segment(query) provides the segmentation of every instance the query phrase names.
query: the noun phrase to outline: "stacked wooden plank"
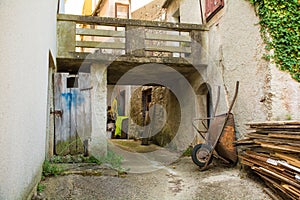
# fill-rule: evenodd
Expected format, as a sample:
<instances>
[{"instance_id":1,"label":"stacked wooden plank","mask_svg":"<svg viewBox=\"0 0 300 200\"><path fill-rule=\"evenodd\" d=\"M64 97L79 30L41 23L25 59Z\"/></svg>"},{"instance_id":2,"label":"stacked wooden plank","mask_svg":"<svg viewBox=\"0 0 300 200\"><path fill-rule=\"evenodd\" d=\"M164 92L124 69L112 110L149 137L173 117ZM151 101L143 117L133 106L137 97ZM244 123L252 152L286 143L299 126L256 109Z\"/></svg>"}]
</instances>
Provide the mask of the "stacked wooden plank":
<instances>
[{"instance_id":1,"label":"stacked wooden plank","mask_svg":"<svg viewBox=\"0 0 300 200\"><path fill-rule=\"evenodd\" d=\"M236 144L241 146L242 151L239 156L243 165L250 166L266 183L273 191L276 195L278 199L300 199L300 121L270 121L268 122L257 122L249 123L250 131L246 134L244 138L237 141Z\"/></svg>"}]
</instances>

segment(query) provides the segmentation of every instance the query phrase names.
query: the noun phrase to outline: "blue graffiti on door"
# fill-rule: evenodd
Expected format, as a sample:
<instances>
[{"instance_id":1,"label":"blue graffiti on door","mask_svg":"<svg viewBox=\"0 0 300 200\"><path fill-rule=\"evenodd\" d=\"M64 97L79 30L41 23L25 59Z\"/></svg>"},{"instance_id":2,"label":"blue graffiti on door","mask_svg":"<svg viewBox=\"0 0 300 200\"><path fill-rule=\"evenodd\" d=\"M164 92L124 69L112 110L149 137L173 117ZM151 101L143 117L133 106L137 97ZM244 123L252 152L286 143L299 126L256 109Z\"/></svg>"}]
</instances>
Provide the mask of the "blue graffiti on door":
<instances>
[{"instance_id":1,"label":"blue graffiti on door","mask_svg":"<svg viewBox=\"0 0 300 200\"><path fill-rule=\"evenodd\" d=\"M62 98L66 103L66 109L70 110L72 105L73 106L75 106L73 107L79 106L84 103L85 99L83 94L82 94L77 90L71 90L73 91L67 93L63 93L60 95L64 98Z\"/></svg>"}]
</instances>

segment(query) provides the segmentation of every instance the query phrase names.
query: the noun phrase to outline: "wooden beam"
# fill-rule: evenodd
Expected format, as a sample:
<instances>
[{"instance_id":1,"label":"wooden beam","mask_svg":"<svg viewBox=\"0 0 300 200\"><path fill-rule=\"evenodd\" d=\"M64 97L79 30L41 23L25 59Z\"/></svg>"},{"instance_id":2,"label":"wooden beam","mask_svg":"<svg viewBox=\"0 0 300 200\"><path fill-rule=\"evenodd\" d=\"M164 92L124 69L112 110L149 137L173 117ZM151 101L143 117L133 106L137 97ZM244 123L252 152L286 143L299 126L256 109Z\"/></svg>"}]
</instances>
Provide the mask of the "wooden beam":
<instances>
[{"instance_id":1,"label":"wooden beam","mask_svg":"<svg viewBox=\"0 0 300 200\"><path fill-rule=\"evenodd\" d=\"M125 36L125 32L123 31L106 30L94 29L78 28L77 28L76 30L76 34L78 35L91 36L108 37L117 37L124 38Z\"/></svg>"},{"instance_id":2,"label":"wooden beam","mask_svg":"<svg viewBox=\"0 0 300 200\"><path fill-rule=\"evenodd\" d=\"M164 52L185 53L191 53L191 47L184 47L168 46L161 46L147 45L145 49L148 51L153 51Z\"/></svg>"},{"instance_id":3,"label":"wooden beam","mask_svg":"<svg viewBox=\"0 0 300 200\"><path fill-rule=\"evenodd\" d=\"M275 126L286 125L300 125L300 121L267 121L265 122L250 122L245 125L247 125L254 126L252 127L267 126L272 126L277 125Z\"/></svg>"},{"instance_id":4,"label":"wooden beam","mask_svg":"<svg viewBox=\"0 0 300 200\"><path fill-rule=\"evenodd\" d=\"M125 49L125 43L108 42L103 42L87 41L76 41L76 47L91 48L114 49Z\"/></svg>"},{"instance_id":5,"label":"wooden beam","mask_svg":"<svg viewBox=\"0 0 300 200\"><path fill-rule=\"evenodd\" d=\"M259 144L263 147L267 148L271 148L271 149L284 151L291 152L300 153L300 147L296 147L287 145L277 145L269 143L261 142L256 142Z\"/></svg>"},{"instance_id":6,"label":"wooden beam","mask_svg":"<svg viewBox=\"0 0 300 200\"><path fill-rule=\"evenodd\" d=\"M300 135L295 135L283 134L279 134L269 133L268 136L274 138L290 139L297 140L300 142Z\"/></svg>"},{"instance_id":7,"label":"wooden beam","mask_svg":"<svg viewBox=\"0 0 300 200\"><path fill-rule=\"evenodd\" d=\"M146 33L145 39L151 40L168 41L185 42L191 42L191 38L190 36L180 35L163 34Z\"/></svg>"}]
</instances>

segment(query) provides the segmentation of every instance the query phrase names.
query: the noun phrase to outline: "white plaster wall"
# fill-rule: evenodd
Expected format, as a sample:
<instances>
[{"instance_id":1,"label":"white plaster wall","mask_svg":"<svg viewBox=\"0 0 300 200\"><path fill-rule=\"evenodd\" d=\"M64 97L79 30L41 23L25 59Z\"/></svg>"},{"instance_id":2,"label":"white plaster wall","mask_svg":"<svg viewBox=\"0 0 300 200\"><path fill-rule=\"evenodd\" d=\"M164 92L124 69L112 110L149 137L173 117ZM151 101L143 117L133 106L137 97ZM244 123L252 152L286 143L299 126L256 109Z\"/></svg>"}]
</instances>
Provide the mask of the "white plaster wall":
<instances>
[{"instance_id":1,"label":"white plaster wall","mask_svg":"<svg viewBox=\"0 0 300 200\"><path fill-rule=\"evenodd\" d=\"M246 123L252 121L300 119L299 108L300 110L300 84L291 78L290 73L281 71L274 65L262 59L264 53L264 45L259 32L260 28L257 24L259 18L255 15L254 8L246 1L235 0L225 1L225 7L207 24L210 26L209 39L209 56L208 79L212 80L216 83L220 83L224 82L224 89L227 106L233 97L235 81L240 81L240 89L237 100L233 110L236 120L237 129L240 135L246 134ZM228 107L224 104L220 106L224 110Z\"/></svg>"},{"instance_id":2,"label":"white plaster wall","mask_svg":"<svg viewBox=\"0 0 300 200\"><path fill-rule=\"evenodd\" d=\"M257 17L252 6L247 1L235 0L225 1L225 8L207 24L210 26L209 39L209 55L208 78L215 84L225 84L221 91L224 92L225 99L221 99L220 109L225 112L234 94L235 81L240 81L240 88L237 100L233 110L235 115L237 130L240 136L247 132L245 123L252 121L265 121L270 112L269 100L261 101L268 93L269 88L268 77L269 72L268 65L262 58L264 51L264 46L260 35Z\"/></svg>"},{"instance_id":3,"label":"white plaster wall","mask_svg":"<svg viewBox=\"0 0 300 200\"><path fill-rule=\"evenodd\" d=\"M212 90L213 100L215 104L218 85L221 87L220 103L217 110L217 114L226 113L234 95L235 85L236 81L240 81L240 88L237 100L233 110L235 117L237 130L240 136L246 133L246 123L252 121L279 120L296 119L300 118L299 110L300 106L300 84L291 78L289 73L281 71L272 64L262 59L264 52L264 45L260 35L260 27L257 25L259 20L254 11L253 7L248 1L234 0L227 0L224 7L206 24L209 28L208 39L208 49L203 49L202 53L207 54L202 56L208 59L208 65L207 70L202 71L203 81L208 82ZM201 18L199 1L191 0L174 0L169 6L167 12L167 21L174 21L173 15L179 8L180 12L181 22L188 23L201 23ZM202 8L204 13L205 5L205 1L202 0Z\"/></svg>"},{"instance_id":4,"label":"white plaster wall","mask_svg":"<svg viewBox=\"0 0 300 200\"><path fill-rule=\"evenodd\" d=\"M181 23L185 23L200 24L202 23L201 20L200 5L199 0L175 0L171 2L167 9L167 21L170 22L178 22L173 16L175 12L179 9L180 19Z\"/></svg>"},{"instance_id":5,"label":"white plaster wall","mask_svg":"<svg viewBox=\"0 0 300 200\"><path fill-rule=\"evenodd\" d=\"M37 182L39 178L42 164L45 157L46 129L47 103L48 65L49 48L54 56L56 55L56 17L57 1L52 1L30 0L26 1L8 0L0 0L0 7L1 30L0 35L0 66L1 70L0 77L0 144L0 199L21 199L26 198Z\"/></svg>"},{"instance_id":6,"label":"white plaster wall","mask_svg":"<svg viewBox=\"0 0 300 200\"><path fill-rule=\"evenodd\" d=\"M200 5L199 0L182 0L180 4L180 9L181 23L187 23L198 24L202 24L201 20Z\"/></svg>"},{"instance_id":7,"label":"white plaster wall","mask_svg":"<svg viewBox=\"0 0 300 200\"><path fill-rule=\"evenodd\" d=\"M270 118L272 120L290 120L288 119L296 120L300 120L300 83L291 78L291 75L287 72L280 71L274 64L270 64L271 79L270 82L270 93L272 97L272 114Z\"/></svg>"}]
</instances>

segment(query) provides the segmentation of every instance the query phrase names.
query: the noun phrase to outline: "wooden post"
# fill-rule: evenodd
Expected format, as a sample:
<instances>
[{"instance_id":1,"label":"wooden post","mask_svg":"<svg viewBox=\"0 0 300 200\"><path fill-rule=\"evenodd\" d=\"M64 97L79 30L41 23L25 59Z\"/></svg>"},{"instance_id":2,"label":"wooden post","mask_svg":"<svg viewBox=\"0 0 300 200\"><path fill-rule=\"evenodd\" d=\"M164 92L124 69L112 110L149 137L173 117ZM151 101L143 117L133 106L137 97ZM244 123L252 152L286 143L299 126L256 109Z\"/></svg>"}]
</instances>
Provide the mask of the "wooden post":
<instances>
[{"instance_id":1,"label":"wooden post","mask_svg":"<svg viewBox=\"0 0 300 200\"><path fill-rule=\"evenodd\" d=\"M76 24L75 22L65 21L57 21L57 47L58 51L57 53L57 57L62 57L69 53L70 52L75 52L76 38Z\"/></svg>"},{"instance_id":2,"label":"wooden post","mask_svg":"<svg viewBox=\"0 0 300 200\"><path fill-rule=\"evenodd\" d=\"M136 56L145 56L145 27L131 26L126 26L126 54Z\"/></svg>"},{"instance_id":3,"label":"wooden post","mask_svg":"<svg viewBox=\"0 0 300 200\"><path fill-rule=\"evenodd\" d=\"M65 155L70 153L69 148L70 125L70 109L71 111L70 103L71 99L69 98L71 97L69 91L67 87L67 78L69 74L67 73L55 73L54 76L54 92L55 96L54 97L55 103L54 108L55 106L54 116L55 114L55 154L60 155Z\"/></svg>"}]
</instances>

